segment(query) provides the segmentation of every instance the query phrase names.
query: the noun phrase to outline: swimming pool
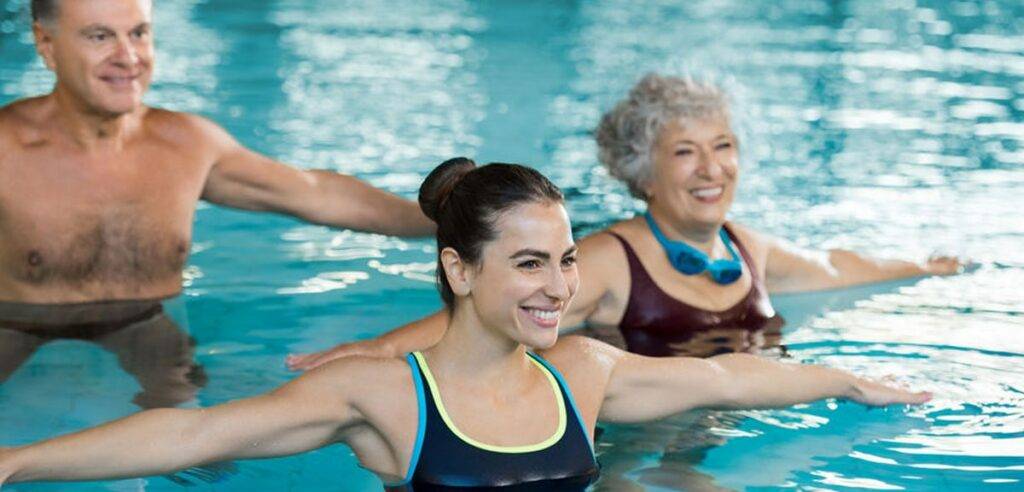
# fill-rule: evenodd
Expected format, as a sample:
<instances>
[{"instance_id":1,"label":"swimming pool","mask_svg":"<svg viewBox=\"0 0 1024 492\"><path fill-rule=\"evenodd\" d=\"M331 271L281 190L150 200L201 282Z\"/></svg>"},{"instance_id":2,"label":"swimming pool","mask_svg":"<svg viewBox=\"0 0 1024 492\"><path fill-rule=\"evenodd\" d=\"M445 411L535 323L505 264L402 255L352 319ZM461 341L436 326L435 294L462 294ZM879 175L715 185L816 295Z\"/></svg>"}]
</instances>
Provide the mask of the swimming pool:
<instances>
[{"instance_id":1,"label":"swimming pool","mask_svg":"<svg viewBox=\"0 0 1024 492\"><path fill-rule=\"evenodd\" d=\"M600 115L644 70L688 68L733 76L743 89L736 117L746 131L744 175L733 218L805 245L853 248L879 255L915 257L936 250L969 256L981 265L971 274L775 300L787 323L784 340L792 357L900 379L937 393L936 400L922 408L869 410L855 405L824 403L777 411L695 415L650 425L609 427L598 446L605 472L596 489L877 489L1020 490L1024 476L1024 221L1024 10L1018 2L713 2L635 1L549 2L394 1L374 3L303 0L269 2L178 0L157 4L158 74L149 103L208 115L255 149L301 166L339 169L410 197L425 173L444 158L460 154L536 165L567 191L577 232L584 234L632 213L638 205L598 167L589 133ZM198 359L210 380L190 405L209 405L267 390L293 377L282 366L285 353L322 348L333 341L367 337L436 309L431 244L315 227L276 217L205 207L198 210L184 296L167 309L198 341ZM0 389L0 443L19 443L81 428L132 412L138 386L106 351L69 340L46 346ZM213 485L187 476L200 490L375 489L380 483L341 446L291 458L241 462ZM47 90L52 80L35 58L28 34L25 0L0 0L0 103ZM183 487L160 477L79 485L16 484L11 490L179 490Z\"/></svg>"}]
</instances>

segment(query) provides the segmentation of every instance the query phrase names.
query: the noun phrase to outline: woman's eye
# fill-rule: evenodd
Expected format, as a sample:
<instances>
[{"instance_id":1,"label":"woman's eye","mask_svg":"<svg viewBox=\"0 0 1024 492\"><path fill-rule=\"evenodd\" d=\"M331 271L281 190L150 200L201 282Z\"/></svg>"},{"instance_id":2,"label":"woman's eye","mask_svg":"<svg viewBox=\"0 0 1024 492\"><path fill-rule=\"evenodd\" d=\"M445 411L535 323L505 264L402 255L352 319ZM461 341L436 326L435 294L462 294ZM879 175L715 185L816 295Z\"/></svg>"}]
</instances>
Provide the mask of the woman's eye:
<instances>
[{"instance_id":1,"label":"woman's eye","mask_svg":"<svg viewBox=\"0 0 1024 492\"><path fill-rule=\"evenodd\" d=\"M728 149L732 147L732 143L730 142L723 142L716 145L716 150L721 150Z\"/></svg>"},{"instance_id":2,"label":"woman's eye","mask_svg":"<svg viewBox=\"0 0 1024 492\"><path fill-rule=\"evenodd\" d=\"M562 259L562 266L565 267L570 267L576 264L578 259L574 256L570 256L572 257L567 257Z\"/></svg>"},{"instance_id":3,"label":"woman's eye","mask_svg":"<svg viewBox=\"0 0 1024 492\"><path fill-rule=\"evenodd\" d=\"M693 154L693 150L689 149L680 149L676 150L675 155L680 156L684 156Z\"/></svg>"},{"instance_id":4,"label":"woman's eye","mask_svg":"<svg viewBox=\"0 0 1024 492\"><path fill-rule=\"evenodd\" d=\"M541 265L538 260L528 260L522 262L517 265L521 268L532 269L539 268Z\"/></svg>"}]
</instances>

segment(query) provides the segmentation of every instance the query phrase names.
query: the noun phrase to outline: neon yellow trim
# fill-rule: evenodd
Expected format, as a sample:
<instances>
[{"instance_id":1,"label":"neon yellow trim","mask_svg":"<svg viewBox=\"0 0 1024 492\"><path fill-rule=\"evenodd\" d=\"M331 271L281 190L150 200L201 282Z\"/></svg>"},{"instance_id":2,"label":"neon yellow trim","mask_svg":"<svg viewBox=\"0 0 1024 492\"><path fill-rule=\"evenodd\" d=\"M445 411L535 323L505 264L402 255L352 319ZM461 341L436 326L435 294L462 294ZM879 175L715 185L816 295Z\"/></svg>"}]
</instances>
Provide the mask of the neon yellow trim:
<instances>
[{"instance_id":1,"label":"neon yellow trim","mask_svg":"<svg viewBox=\"0 0 1024 492\"><path fill-rule=\"evenodd\" d=\"M501 453L527 453L542 450L551 446L558 442L564 434L567 422L565 405L557 381L545 367L533 358L528 356L531 362L539 368L548 380L555 394L558 410L558 425L554 434L545 440L535 444L519 446L499 446L483 443L471 438L460 431L449 416L444 406L435 380L422 354L418 352L413 352L427 381L432 398L446 426L458 437L469 445L489 451Z\"/></svg>"}]
</instances>

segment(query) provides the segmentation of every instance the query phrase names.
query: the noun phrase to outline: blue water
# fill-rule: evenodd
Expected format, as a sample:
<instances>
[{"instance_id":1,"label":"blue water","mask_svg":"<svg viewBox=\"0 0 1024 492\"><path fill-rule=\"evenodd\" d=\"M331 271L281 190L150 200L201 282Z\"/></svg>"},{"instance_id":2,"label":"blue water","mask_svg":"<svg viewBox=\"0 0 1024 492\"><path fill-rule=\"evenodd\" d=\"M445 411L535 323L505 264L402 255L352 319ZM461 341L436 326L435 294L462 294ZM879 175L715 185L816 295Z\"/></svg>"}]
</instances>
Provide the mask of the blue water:
<instances>
[{"instance_id":1,"label":"blue water","mask_svg":"<svg viewBox=\"0 0 1024 492\"><path fill-rule=\"evenodd\" d=\"M695 414L642 426L611 427L599 444L605 474L596 488L608 490L851 490L1019 490L1024 487L1024 148L1024 4L1011 0L963 1L516 1L176 1L155 3L158 70L149 103L210 116L248 146L301 167L337 169L411 198L424 174L444 158L461 155L534 164L566 189L576 230L582 235L633 213L640 206L597 165L590 132L603 112L646 70L713 72L737 90L736 123L743 132L743 179L732 218L802 245L857 249L874 255L921 258L935 251L967 256L979 264L970 274L813 295L777 297L776 305L787 319L784 340L792 357L899 380L937 393L925 407L876 410L830 401L778 411ZM309 226L285 218L200 206L184 296L168 305L173 317L198 340L197 357L210 381L187 406L206 406L268 390L293 377L282 366L283 355L377 334L436 309L430 241L396 239ZM119 368L114 356L90 344L68 341L47 345L0 390L0 444L16 444L78 429L133 412L137 383ZM293 458L241 462L212 485L188 475L196 490L364 490L379 487L377 479L357 466L348 448L337 446ZM32 50L25 0L0 0L0 103L47 91L53 83ZM180 484L158 477L77 485L16 485L11 490L183 490Z\"/></svg>"}]
</instances>

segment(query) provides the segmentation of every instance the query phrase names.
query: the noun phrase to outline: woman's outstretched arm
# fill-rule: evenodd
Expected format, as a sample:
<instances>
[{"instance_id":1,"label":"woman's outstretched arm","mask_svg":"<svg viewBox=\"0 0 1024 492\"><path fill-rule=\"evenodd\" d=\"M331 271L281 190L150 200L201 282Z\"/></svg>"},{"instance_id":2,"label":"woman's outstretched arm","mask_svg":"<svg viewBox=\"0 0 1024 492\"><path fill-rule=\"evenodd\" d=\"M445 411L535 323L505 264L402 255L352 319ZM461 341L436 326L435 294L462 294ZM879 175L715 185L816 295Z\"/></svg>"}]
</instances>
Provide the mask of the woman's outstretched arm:
<instances>
[{"instance_id":1,"label":"woman's outstretched arm","mask_svg":"<svg viewBox=\"0 0 1024 492\"><path fill-rule=\"evenodd\" d=\"M931 275L948 275L958 273L965 266L958 258L945 256L934 256L921 263L903 260L874 258L857 252L840 249L825 251L814 251L800 248L787 241L772 239L766 266L766 279L769 290L774 293L808 291L847 287L855 285Z\"/></svg>"},{"instance_id":2,"label":"woman's outstretched arm","mask_svg":"<svg viewBox=\"0 0 1024 492\"><path fill-rule=\"evenodd\" d=\"M608 379L599 415L600 420L619 422L637 422L653 420L697 408L775 408L827 398L842 398L873 406L896 404L921 404L932 398L928 392L913 392L861 378L844 371L822 366L778 362L747 354L726 354L705 359L680 357L651 358L628 353L594 340L578 342L588 345L585 350L598 353L608 369Z\"/></svg>"},{"instance_id":3,"label":"woman's outstretched arm","mask_svg":"<svg viewBox=\"0 0 1024 492\"><path fill-rule=\"evenodd\" d=\"M731 227L747 245L761 252L755 254L764 265L766 285L771 293L801 292L849 287L855 285L931 275L948 275L960 272L967 265L959 258L948 256L934 256L922 262L893 259L876 258L857 252L843 249L819 250L805 248L783 239L764 234L738 224L730 223Z\"/></svg>"},{"instance_id":4,"label":"woman's outstretched arm","mask_svg":"<svg viewBox=\"0 0 1024 492\"><path fill-rule=\"evenodd\" d=\"M339 432L361 419L346 395L351 392L352 383L337 377L337 367L322 371L314 371L268 394L202 409L160 409L145 411L101 426L21 447L0 449L0 482L90 480L162 474L205 463L240 458L255 458L288 455L320 447L339 440Z\"/></svg>"}]
</instances>

